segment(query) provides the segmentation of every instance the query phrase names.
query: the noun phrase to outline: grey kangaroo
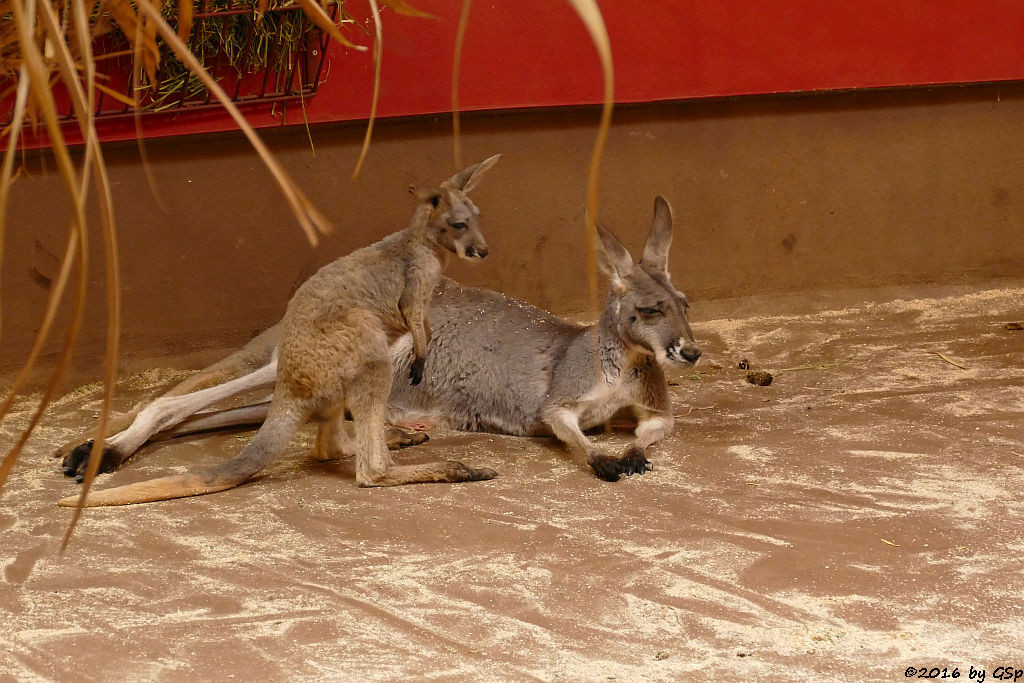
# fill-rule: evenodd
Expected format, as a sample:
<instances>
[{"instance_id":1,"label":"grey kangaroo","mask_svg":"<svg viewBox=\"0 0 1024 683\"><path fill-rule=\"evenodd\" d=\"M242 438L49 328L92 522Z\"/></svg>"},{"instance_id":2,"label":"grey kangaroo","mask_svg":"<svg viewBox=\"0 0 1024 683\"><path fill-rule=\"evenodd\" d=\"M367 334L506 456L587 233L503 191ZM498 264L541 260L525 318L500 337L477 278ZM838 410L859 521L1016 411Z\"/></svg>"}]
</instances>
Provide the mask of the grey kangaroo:
<instances>
[{"instance_id":1,"label":"grey kangaroo","mask_svg":"<svg viewBox=\"0 0 1024 683\"><path fill-rule=\"evenodd\" d=\"M465 287L442 277L428 312L432 333L422 383L412 386L406 378L415 360L412 335L403 335L390 347L393 364L389 422L396 425L444 423L456 429L523 435L554 435L587 460L597 476L610 481L649 470L645 449L671 432L673 421L663 365L682 367L696 363L701 354L688 323L686 297L672 286L666 264L672 237L671 211L665 199L657 197L650 234L640 263L635 263L620 242L607 230L599 230L604 256L600 263L612 284L603 315L597 325L575 326L531 305L487 290ZM189 378L144 408L117 419L103 465L106 472L116 468L147 440L260 422L267 416L268 403L215 412L197 413L212 403L257 386L273 384L273 376L258 378L252 369L272 357L281 331L277 324L237 352ZM603 453L587 439L582 430L598 425L619 409L631 409L638 418L635 440L620 457ZM67 475L81 474L90 444L76 440L60 449ZM418 439L394 428L389 432L390 446L415 444ZM331 452L317 451L318 459L350 454L343 446Z\"/></svg>"},{"instance_id":2,"label":"grey kangaroo","mask_svg":"<svg viewBox=\"0 0 1024 683\"><path fill-rule=\"evenodd\" d=\"M200 472L161 478L97 492L87 498L85 505L116 505L154 501L222 491L246 481L284 451L298 427L309 418L320 424L315 452L323 458L352 452L356 455L356 481L361 486L390 486L421 482L486 480L498 475L493 469L474 469L455 461L406 466L394 465L385 442L388 395L392 384L392 364L388 346L405 333L412 335L412 361L404 367L409 382L421 383L431 334L425 313L450 252L469 259L486 257L488 250L478 223L479 211L466 195L501 155L495 155L454 175L435 189L417 192L420 203L408 228L326 265L304 283L292 296L281 324L280 338L267 365L242 380L247 383L277 378L266 418L250 444L235 458ZM355 445L345 429L346 411L351 414L355 428ZM76 505L78 496L61 499L60 505Z\"/></svg>"}]
</instances>

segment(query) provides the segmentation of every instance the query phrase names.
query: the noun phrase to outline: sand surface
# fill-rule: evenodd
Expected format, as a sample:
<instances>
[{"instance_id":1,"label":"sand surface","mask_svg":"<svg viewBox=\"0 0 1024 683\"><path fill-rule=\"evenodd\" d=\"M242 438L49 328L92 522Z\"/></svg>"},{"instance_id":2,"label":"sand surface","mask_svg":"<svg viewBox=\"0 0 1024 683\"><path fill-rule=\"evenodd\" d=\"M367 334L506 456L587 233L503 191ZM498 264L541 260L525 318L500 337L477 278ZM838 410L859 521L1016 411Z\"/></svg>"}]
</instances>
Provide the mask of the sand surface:
<instances>
[{"instance_id":1,"label":"sand surface","mask_svg":"<svg viewBox=\"0 0 1024 683\"><path fill-rule=\"evenodd\" d=\"M308 427L266 475L233 491L194 499L87 511L65 557L55 554L72 511L56 507L56 500L77 490L50 456L54 447L89 426L99 402L98 386L83 386L62 397L31 443L0 500L0 680L689 680L900 680L908 667L980 668L1024 667L1024 334L1003 327L1024 318L1024 287L1002 286L949 292L918 288L805 305L797 313L777 314L771 299L698 306L694 323L706 357L671 386L678 419L673 435L651 450L654 472L613 483L599 481L550 440L445 432L396 456L404 463L450 457L501 471L496 481L365 490L355 487L351 460L324 464L310 460L313 432ZM122 470L97 482L103 488L217 461L238 452L250 434L221 434L151 443ZM123 411L188 374L169 358L163 368L123 379L117 406ZM741 358L776 375L771 387L752 387L736 365ZM28 418L29 400L0 429L3 451ZM628 434L594 437L605 449L623 449Z\"/></svg>"}]
</instances>

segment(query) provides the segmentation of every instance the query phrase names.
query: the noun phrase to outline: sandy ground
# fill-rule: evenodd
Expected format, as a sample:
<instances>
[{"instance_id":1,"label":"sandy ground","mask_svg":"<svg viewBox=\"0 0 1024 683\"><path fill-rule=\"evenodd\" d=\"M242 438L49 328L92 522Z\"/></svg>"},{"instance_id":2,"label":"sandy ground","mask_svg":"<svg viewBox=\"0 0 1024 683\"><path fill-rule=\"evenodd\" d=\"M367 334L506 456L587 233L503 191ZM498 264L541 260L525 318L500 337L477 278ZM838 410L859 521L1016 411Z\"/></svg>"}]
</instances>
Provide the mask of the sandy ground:
<instances>
[{"instance_id":1,"label":"sandy ground","mask_svg":"<svg viewBox=\"0 0 1024 683\"><path fill-rule=\"evenodd\" d=\"M655 471L612 484L598 481L549 440L437 432L426 445L401 451L403 462L450 457L499 469L501 477L489 482L362 491L353 484L352 462L313 464L309 429L263 477L237 490L200 498L87 512L65 557L55 551L71 514L54 503L76 489L50 457L53 447L89 425L99 402L95 385L68 392L39 431L3 494L0 514L0 680L302 680L317 679L624 680L742 679L899 680L908 668L957 667L964 681L973 668L1024 667L1024 334L1003 326L1024 319L1024 283L967 289L914 289L722 302L697 306L695 327L706 358L671 387L679 418L672 436L651 450ZM215 461L238 451L249 435L236 433L152 443L121 472L101 479L99 486L132 481ZM118 400L122 410L185 375L169 368L125 378ZM736 365L741 358L777 374L771 387L750 386ZM32 404L24 400L0 435L8 443ZM626 435L596 436L608 448L621 449Z\"/></svg>"}]
</instances>

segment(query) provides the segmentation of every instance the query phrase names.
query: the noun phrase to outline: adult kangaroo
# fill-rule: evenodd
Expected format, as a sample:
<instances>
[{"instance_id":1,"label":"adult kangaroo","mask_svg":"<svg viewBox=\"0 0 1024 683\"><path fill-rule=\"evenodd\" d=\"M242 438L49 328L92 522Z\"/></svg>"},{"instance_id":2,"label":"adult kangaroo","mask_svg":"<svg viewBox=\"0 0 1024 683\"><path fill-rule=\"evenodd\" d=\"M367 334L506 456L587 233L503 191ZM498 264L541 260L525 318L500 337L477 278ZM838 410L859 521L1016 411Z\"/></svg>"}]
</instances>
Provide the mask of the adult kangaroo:
<instances>
[{"instance_id":1,"label":"adult kangaroo","mask_svg":"<svg viewBox=\"0 0 1024 683\"><path fill-rule=\"evenodd\" d=\"M199 472L171 476L95 492L84 501L87 506L131 504L217 492L239 485L260 471L285 450L298 427L309 418L320 424L315 451L323 457L354 450L344 424L347 411L355 424L356 481L361 486L388 486L424 482L454 482L484 480L498 476L494 469L474 469L455 461L406 466L393 464L384 439L388 395L393 381L389 344L407 332L412 338L413 359L404 370L413 385L421 382L431 335L425 313L450 252L469 259L486 257L488 250L478 222L479 211L466 195L501 157L497 154L452 176L436 189L417 192L420 203L408 227L323 267L295 291L281 324L280 338L269 364L241 381L257 382L276 372L276 383L266 419L249 445L236 458ZM76 505L77 496L61 499L60 505Z\"/></svg>"},{"instance_id":2,"label":"adult kangaroo","mask_svg":"<svg viewBox=\"0 0 1024 683\"><path fill-rule=\"evenodd\" d=\"M575 454L585 457L597 476L614 482L623 474L642 474L651 468L645 450L671 432L674 420L663 365L694 365L701 355L687 320L687 298L672 285L667 266L672 234L670 205L661 197L657 197L649 236L641 260L635 263L626 249L610 231L599 226L599 263L611 282L602 317L595 325L574 325L540 309L493 292L460 286L451 280L442 281L429 312L436 346L427 358L423 384L412 386L399 380L413 358L407 336L399 340L391 353L396 365L390 402L392 424L423 413L458 429L532 436L554 435ZM632 411L638 419L634 440L620 456L603 453L584 435L584 430L600 425L624 408Z\"/></svg>"},{"instance_id":3,"label":"adult kangaroo","mask_svg":"<svg viewBox=\"0 0 1024 683\"><path fill-rule=\"evenodd\" d=\"M415 358L411 333L398 338L390 348L393 363L389 423L443 423L455 429L535 436L554 435L587 460L598 476L610 481L649 469L646 449L672 431L673 419L663 367L684 367L696 363L701 354L688 323L686 297L671 284L667 264L672 235L671 210L661 196L654 204L654 217L642 258L637 264L611 232L601 229L602 268L612 283L602 316L596 325L574 325L531 305L488 290L461 286L443 277L427 310L432 332L422 383L412 386L406 378ZM189 378L141 410L119 418L102 467L110 472L153 435L172 436L225 427L256 423L266 418L269 402L216 412L197 413L214 402L267 382L254 379L252 369L274 353L281 329L277 324L228 357ZM603 453L582 433L621 409L631 410L639 419L634 441L620 457ZM82 472L90 443L78 439L62 447L65 473L72 476ZM410 443L409 435L392 429L393 446ZM342 451L316 453L320 458L352 454Z\"/></svg>"}]
</instances>

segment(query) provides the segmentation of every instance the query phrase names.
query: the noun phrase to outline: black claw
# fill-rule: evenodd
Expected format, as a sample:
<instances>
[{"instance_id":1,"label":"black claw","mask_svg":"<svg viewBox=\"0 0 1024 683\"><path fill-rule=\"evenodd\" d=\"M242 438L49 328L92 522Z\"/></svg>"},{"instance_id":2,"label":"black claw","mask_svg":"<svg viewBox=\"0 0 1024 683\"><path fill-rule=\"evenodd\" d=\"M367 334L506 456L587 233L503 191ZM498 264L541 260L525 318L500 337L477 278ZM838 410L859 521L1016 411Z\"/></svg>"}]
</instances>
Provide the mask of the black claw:
<instances>
[{"instance_id":1,"label":"black claw","mask_svg":"<svg viewBox=\"0 0 1024 683\"><path fill-rule=\"evenodd\" d=\"M635 446L628 448L622 459L624 463L625 470L627 474L644 474L647 470L653 468L644 453L643 449Z\"/></svg>"}]
</instances>

